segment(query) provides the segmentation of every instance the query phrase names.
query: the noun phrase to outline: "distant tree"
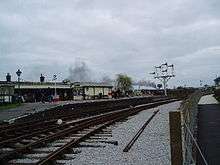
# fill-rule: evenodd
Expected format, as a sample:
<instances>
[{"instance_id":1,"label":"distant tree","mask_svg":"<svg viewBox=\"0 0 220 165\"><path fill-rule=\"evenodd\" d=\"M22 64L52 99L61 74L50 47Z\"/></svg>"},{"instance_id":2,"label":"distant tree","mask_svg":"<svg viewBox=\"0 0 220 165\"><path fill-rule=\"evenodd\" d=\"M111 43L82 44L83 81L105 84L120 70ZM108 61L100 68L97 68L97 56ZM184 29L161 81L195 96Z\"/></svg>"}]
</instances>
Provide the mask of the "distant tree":
<instances>
[{"instance_id":1,"label":"distant tree","mask_svg":"<svg viewBox=\"0 0 220 165\"><path fill-rule=\"evenodd\" d=\"M132 89L132 78L130 77L125 74L118 74L117 76L116 83L116 87L122 91L123 92L127 92Z\"/></svg>"},{"instance_id":2,"label":"distant tree","mask_svg":"<svg viewBox=\"0 0 220 165\"><path fill-rule=\"evenodd\" d=\"M162 88L162 84L157 84L157 86L160 90Z\"/></svg>"}]
</instances>

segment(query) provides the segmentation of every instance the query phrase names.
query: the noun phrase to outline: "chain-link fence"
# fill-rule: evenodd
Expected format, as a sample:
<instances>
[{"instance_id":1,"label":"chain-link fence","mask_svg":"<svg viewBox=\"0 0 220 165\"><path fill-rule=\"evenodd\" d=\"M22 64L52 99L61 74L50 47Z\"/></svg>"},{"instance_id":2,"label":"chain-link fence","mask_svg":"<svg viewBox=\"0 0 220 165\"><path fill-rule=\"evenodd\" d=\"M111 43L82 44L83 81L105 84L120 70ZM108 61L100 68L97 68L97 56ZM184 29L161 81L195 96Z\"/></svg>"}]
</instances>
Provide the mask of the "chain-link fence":
<instances>
[{"instance_id":1,"label":"chain-link fence","mask_svg":"<svg viewBox=\"0 0 220 165\"><path fill-rule=\"evenodd\" d=\"M202 159L205 165L207 165L207 163L201 151L197 142L197 121L198 107L198 103L201 97L202 97L202 93L201 91L197 91L191 95L187 100L183 101L180 108L182 115L182 122L183 142L183 164L186 165L196 165L197 156L200 156Z\"/></svg>"}]
</instances>

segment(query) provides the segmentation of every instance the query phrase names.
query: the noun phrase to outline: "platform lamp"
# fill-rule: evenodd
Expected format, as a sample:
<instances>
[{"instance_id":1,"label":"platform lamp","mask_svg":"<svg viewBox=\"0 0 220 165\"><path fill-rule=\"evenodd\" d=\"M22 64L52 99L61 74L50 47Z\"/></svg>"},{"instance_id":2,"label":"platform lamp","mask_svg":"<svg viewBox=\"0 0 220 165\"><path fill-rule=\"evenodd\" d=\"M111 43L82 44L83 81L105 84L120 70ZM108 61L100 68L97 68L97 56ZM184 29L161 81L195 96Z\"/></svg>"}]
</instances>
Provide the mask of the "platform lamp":
<instances>
[{"instance_id":1,"label":"platform lamp","mask_svg":"<svg viewBox=\"0 0 220 165\"><path fill-rule=\"evenodd\" d=\"M22 73L20 69L18 69L16 73L18 77L18 88L19 92L18 93L19 103L19 105L21 101L20 88L20 77Z\"/></svg>"},{"instance_id":2,"label":"platform lamp","mask_svg":"<svg viewBox=\"0 0 220 165\"><path fill-rule=\"evenodd\" d=\"M55 83L55 93L54 96L56 100L57 97L57 92L56 85L57 75L55 73L53 76L53 80Z\"/></svg>"}]
</instances>

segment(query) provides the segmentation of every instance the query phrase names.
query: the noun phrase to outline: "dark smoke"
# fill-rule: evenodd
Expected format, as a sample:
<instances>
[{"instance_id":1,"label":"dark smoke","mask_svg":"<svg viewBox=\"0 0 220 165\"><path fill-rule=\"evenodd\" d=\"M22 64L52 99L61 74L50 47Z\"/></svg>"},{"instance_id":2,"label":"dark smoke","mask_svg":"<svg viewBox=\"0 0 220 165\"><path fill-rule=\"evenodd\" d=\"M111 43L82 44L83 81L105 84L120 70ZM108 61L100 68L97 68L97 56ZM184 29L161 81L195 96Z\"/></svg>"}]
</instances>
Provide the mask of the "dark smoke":
<instances>
[{"instance_id":1,"label":"dark smoke","mask_svg":"<svg viewBox=\"0 0 220 165\"><path fill-rule=\"evenodd\" d=\"M148 87L152 87L156 88L156 84L154 82L147 80L148 81L144 80L141 80L133 84L135 85Z\"/></svg>"},{"instance_id":2,"label":"dark smoke","mask_svg":"<svg viewBox=\"0 0 220 165\"><path fill-rule=\"evenodd\" d=\"M90 69L88 67L85 62L81 61L76 61L74 66L69 68L69 75L68 79L73 82L87 82L91 81L90 73L91 73Z\"/></svg>"},{"instance_id":3,"label":"dark smoke","mask_svg":"<svg viewBox=\"0 0 220 165\"><path fill-rule=\"evenodd\" d=\"M115 80L112 80L109 76L105 75L104 75L101 80L102 83L112 84L114 81Z\"/></svg>"}]
</instances>

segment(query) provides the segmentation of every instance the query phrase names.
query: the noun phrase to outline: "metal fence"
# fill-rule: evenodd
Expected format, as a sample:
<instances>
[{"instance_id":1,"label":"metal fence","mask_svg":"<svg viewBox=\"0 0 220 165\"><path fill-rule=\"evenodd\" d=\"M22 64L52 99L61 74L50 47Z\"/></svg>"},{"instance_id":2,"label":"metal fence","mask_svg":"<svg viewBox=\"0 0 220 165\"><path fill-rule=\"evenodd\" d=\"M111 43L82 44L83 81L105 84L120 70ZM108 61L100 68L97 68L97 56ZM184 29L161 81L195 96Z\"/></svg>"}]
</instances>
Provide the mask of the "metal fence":
<instances>
[{"instance_id":1,"label":"metal fence","mask_svg":"<svg viewBox=\"0 0 220 165\"><path fill-rule=\"evenodd\" d=\"M201 91L197 91L191 95L187 100L183 101L180 107L180 110L182 114L182 119L183 145L183 164L186 165L191 165L196 164L197 156L200 156L203 161L205 165L207 165L207 162L204 157L197 142L197 125L198 103L199 101L202 96L202 92Z\"/></svg>"}]
</instances>

